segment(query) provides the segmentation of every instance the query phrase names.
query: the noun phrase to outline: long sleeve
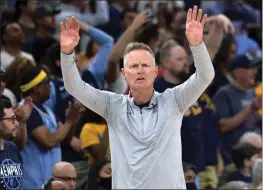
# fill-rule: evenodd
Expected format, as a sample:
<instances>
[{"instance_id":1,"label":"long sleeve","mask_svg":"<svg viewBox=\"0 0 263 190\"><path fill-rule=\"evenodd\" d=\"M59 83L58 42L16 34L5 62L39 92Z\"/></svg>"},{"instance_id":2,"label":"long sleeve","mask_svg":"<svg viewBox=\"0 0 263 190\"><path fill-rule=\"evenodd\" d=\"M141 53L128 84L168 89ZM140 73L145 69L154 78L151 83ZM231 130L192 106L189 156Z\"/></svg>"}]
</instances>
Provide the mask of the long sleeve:
<instances>
[{"instance_id":1,"label":"long sleeve","mask_svg":"<svg viewBox=\"0 0 263 190\"><path fill-rule=\"evenodd\" d=\"M189 79L182 84L172 89L173 93L175 94L175 98L177 105L178 105L181 112L185 112L201 95L213 80L215 74L213 66L206 47L203 41L200 45L196 46L192 46L190 47L193 54L196 71Z\"/></svg>"},{"instance_id":2,"label":"long sleeve","mask_svg":"<svg viewBox=\"0 0 263 190\"><path fill-rule=\"evenodd\" d=\"M105 74L107 70L107 66L109 61L109 57L114 44L114 42L113 38L104 32L91 26L87 34L89 35L91 39L95 41L99 44L100 48L93 61L88 67L89 70L93 75L100 89L104 87L104 82Z\"/></svg>"},{"instance_id":3,"label":"long sleeve","mask_svg":"<svg viewBox=\"0 0 263 190\"><path fill-rule=\"evenodd\" d=\"M61 62L62 74L64 82L65 88L69 93L84 105L88 108L100 115L106 119L108 115L110 105L110 101L111 97L115 95L114 93L103 91L98 90L94 88L88 84L84 82L81 78L75 62L75 57L74 53L67 55L61 52Z\"/></svg>"}]
</instances>

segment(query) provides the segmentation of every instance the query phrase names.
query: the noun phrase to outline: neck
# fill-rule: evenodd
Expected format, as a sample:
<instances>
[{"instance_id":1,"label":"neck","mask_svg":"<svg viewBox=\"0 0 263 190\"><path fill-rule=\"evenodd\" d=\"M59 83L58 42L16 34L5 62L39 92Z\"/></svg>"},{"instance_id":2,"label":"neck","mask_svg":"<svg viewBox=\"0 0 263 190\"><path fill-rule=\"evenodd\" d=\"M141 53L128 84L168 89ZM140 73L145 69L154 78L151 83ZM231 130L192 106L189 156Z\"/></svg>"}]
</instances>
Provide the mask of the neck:
<instances>
[{"instance_id":1,"label":"neck","mask_svg":"<svg viewBox=\"0 0 263 190\"><path fill-rule=\"evenodd\" d=\"M24 26L31 27L29 28L34 28L35 26L31 16L25 13L21 13L19 20L19 23L23 25Z\"/></svg>"},{"instance_id":2,"label":"neck","mask_svg":"<svg viewBox=\"0 0 263 190\"><path fill-rule=\"evenodd\" d=\"M223 75L226 76L228 72L227 68L223 67L220 67L220 70Z\"/></svg>"},{"instance_id":3,"label":"neck","mask_svg":"<svg viewBox=\"0 0 263 190\"><path fill-rule=\"evenodd\" d=\"M251 177L251 173L249 168L244 168L240 169L240 171L243 175L247 177Z\"/></svg>"},{"instance_id":4,"label":"neck","mask_svg":"<svg viewBox=\"0 0 263 190\"><path fill-rule=\"evenodd\" d=\"M39 28L36 33L37 36L41 38L44 38L49 36L50 34L48 31L43 29L44 28Z\"/></svg>"},{"instance_id":5,"label":"neck","mask_svg":"<svg viewBox=\"0 0 263 190\"><path fill-rule=\"evenodd\" d=\"M133 97L135 102L137 105L144 104L150 102L151 99L153 94L153 89L154 91L153 86L151 89L147 89L141 90L130 89L130 91Z\"/></svg>"},{"instance_id":6,"label":"neck","mask_svg":"<svg viewBox=\"0 0 263 190\"><path fill-rule=\"evenodd\" d=\"M170 83L175 84L181 83L184 81L181 81L178 77L174 76L171 72L165 69L164 68L163 75L163 76L165 80L166 81Z\"/></svg>"},{"instance_id":7,"label":"neck","mask_svg":"<svg viewBox=\"0 0 263 190\"><path fill-rule=\"evenodd\" d=\"M234 86L240 90L244 91L245 93L249 88L241 84L238 80L234 79L232 83Z\"/></svg>"},{"instance_id":8,"label":"neck","mask_svg":"<svg viewBox=\"0 0 263 190\"><path fill-rule=\"evenodd\" d=\"M44 102L40 100L37 95L33 94L31 95L32 101L32 102L37 104L41 104Z\"/></svg>"},{"instance_id":9,"label":"neck","mask_svg":"<svg viewBox=\"0 0 263 190\"><path fill-rule=\"evenodd\" d=\"M20 54L21 50L21 44L6 44L4 50L5 48L5 51L9 53L11 55L16 56Z\"/></svg>"},{"instance_id":10,"label":"neck","mask_svg":"<svg viewBox=\"0 0 263 190\"><path fill-rule=\"evenodd\" d=\"M3 150L4 148L4 138L3 140L0 136L0 150Z\"/></svg>"}]
</instances>

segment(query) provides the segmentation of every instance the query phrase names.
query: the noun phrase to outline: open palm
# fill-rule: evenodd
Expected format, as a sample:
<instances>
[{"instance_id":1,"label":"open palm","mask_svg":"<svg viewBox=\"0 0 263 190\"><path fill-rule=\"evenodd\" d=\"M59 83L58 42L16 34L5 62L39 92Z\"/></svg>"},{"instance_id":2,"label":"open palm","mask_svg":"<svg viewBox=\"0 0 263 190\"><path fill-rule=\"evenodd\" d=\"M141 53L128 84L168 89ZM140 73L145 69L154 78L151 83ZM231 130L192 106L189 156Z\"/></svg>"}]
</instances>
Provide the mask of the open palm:
<instances>
[{"instance_id":1,"label":"open palm","mask_svg":"<svg viewBox=\"0 0 263 190\"><path fill-rule=\"evenodd\" d=\"M205 22L206 22L207 17L206 13L203 17L201 21L202 13L202 9L199 9L197 15L197 11L198 7L194 5L194 9L189 9L187 14L186 29L185 33L190 45L193 46L200 45L198 44L202 43L203 37L203 30Z\"/></svg>"},{"instance_id":2,"label":"open palm","mask_svg":"<svg viewBox=\"0 0 263 190\"><path fill-rule=\"evenodd\" d=\"M74 48L78 45L80 37L79 35L80 23L73 15L70 19L68 17L66 20L65 25L65 27L63 22L60 23L61 34L60 37L60 43L61 51L64 53L69 54L73 52Z\"/></svg>"}]
</instances>

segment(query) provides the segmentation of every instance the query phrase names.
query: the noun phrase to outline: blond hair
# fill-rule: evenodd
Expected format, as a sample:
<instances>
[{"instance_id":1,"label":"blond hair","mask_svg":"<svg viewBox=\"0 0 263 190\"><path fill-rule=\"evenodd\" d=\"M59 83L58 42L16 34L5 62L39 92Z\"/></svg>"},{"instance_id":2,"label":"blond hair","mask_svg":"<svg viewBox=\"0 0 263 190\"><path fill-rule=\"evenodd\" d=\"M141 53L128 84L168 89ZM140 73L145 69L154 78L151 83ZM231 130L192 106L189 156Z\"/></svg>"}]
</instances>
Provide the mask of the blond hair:
<instances>
[{"instance_id":1,"label":"blond hair","mask_svg":"<svg viewBox=\"0 0 263 190\"><path fill-rule=\"evenodd\" d=\"M124 59L124 68L126 64L127 59L126 61L126 56L131 52L137 50L144 50L148 52L152 55L154 61L154 65L156 65L155 60L155 56L153 52L149 46L143 43L137 42L134 42L130 43L126 46L123 57Z\"/></svg>"}]
</instances>

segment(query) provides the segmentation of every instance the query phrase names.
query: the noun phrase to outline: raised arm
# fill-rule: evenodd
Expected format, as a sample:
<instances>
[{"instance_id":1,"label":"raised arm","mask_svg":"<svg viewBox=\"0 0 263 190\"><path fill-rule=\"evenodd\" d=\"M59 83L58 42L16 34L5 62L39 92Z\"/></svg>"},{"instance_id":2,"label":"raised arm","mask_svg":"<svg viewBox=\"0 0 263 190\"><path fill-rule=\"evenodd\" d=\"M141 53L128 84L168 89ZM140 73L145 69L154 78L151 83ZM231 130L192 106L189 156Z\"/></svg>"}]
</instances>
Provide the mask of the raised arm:
<instances>
[{"instance_id":1,"label":"raised arm","mask_svg":"<svg viewBox=\"0 0 263 190\"><path fill-rule=\"evenodd\" d=\"M60 23L61 31L60 41L61 51L61 62L62 74L66 90L84 105L93 111L97 113L106 119L108 113L110 98L115 95L109 92L101 91L94 88L88 84L84 82L81 78L75 62L75 56L73 52L75 47L78 45L80 39L79 35L80 23L74 16L70 18L72 19L67 18L65 25L65 27L63 23Z\"/></svg>"},{"instance_id":2,"label":"raised arm","mask_svg":"<svg viewBox=\"0 0 263 190\"><path fill-rule=\"evenodd\" d=\"M215 75L213 66L207 50L205 45L203 41L203 29L205 22L207 18L207 14L203 16L201 21L202 14L202 10L200 8L197 15L197 6L195 6L193 10L191 9L188 10L186 25L186 29L185 33L190 45L191 50L193 54L196 71L187 81L180 85L174 88L176 102L180 109L183 113L187 109L196 101L209 85L213 79L214 75Z\"/></svg>"},{"instance_id":3,"label":"raised arm","mask_svg":"<svg viewBox=\"0 0 263 190\"><path fill-rule=\"evenodd\" d=\"M108 61L110 53L114 44L114 39L110 36L104 32L98 29L87 24L81 23L80 28L83 31L87 32L88 36L93 40L98 43L100 47L99 50L94 58L92 63L88 66L89 71L91 71L100 89L103 88L104 82L105 74L107 70Z\"/></svg>"},{"instance_id":4,"label":"raised arm","mask_svg":"<svg viewBox=\"0 0 263 190\"><path fill-rule=\"evenodd\" d=\"M144 24L150 20L147 14L147 11L144 11L139 14L134 18L133 22L125 31L120 37L114 46L111 52L109 60L109 64L107 70L105 80L110 84L117 80L120 74L120 68L119 62L121 59L123 55L125 48L127 45L129 43L135 40L136 33L143 25Z\"/></svg>"}]
</instances>

